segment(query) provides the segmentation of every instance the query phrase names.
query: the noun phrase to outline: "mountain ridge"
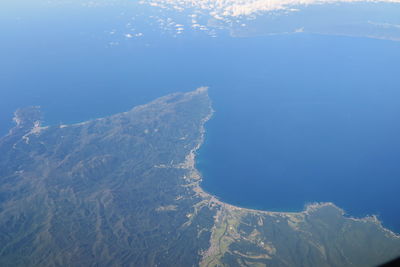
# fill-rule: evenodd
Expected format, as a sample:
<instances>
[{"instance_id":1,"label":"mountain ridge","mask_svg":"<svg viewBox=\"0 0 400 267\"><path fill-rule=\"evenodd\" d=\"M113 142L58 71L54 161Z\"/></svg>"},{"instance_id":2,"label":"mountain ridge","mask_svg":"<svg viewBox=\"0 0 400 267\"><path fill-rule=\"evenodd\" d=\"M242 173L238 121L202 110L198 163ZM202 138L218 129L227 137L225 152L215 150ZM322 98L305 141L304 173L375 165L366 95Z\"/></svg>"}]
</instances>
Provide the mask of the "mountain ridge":
<instances>
[{"instance_id":1,"label":"mountain ridge","mask_svg":"<svg viewBox=\"0 0 400 267\"><path fill-rule=\"evenodd\" d=\"M70 125L49 126L40 128L40 124L34 123L23 134L9 135L0 139L0 242L0 266L57 266L61 265L88 266L194 266L243 266L250 265L289 266L372 266L388 260L400 254L400 237L382 226L375 217L358 219L345 217L343 211L331 203L309 205L305 211L294 213L261 211L242 208L225 203L201 189L202 176L195 166L195 156L203 141L205 133L204 124L211 118L213 111L206 87L191 92L172 94L119 114Z\"/></svg>"}]
</instances>

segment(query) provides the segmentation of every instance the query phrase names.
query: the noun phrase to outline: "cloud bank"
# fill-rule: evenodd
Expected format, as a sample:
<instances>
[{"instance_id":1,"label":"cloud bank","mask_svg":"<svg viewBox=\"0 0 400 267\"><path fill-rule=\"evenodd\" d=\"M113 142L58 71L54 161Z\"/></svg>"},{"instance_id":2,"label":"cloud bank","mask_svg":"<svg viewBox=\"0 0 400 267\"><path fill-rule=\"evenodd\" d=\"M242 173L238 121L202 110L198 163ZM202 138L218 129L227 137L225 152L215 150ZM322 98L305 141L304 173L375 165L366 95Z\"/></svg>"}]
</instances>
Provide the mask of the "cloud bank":
<instances>
[{"instance_id":1,"label":"cloud bank","mask_svg":"<svg viewBox=\"0 0 400 267\"><path fill-rule=\"evenodd\" d=\"M270 11L285 10L292 11L293 7L322 4L345 3L359 2L372 3L400 3L400 0L143 0L142 3L163 8L172 8L181 11L189 8L193 8L208 11L210 15L218 19L222 19L228 17L236 17L252 15L257 13Z\"/></svg>"}]
</instances>

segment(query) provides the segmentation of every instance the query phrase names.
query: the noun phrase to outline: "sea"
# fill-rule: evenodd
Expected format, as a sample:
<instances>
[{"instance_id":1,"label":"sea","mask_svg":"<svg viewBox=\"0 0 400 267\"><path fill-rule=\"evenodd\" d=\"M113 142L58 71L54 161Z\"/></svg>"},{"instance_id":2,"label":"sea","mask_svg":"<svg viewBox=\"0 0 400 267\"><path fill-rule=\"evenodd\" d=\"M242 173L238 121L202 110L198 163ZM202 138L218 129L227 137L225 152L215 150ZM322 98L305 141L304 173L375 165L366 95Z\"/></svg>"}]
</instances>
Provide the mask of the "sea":
<instances>
[{"instance_id":1,"label":"sea","mask_svg":"<svg viewBox=\"0 0 400 267\"><path fill-rule=\"evenodd\" d=\"M204 34L192 33L175 36L150 29L143 38L128 38L125 32L127 24L121 22L127 15L118 8L86 9L54 7L45 11L31 7L20 14L3 12L0 21L1 40L0 45L0 133L4 136L12 126L13 113L17 108L33 105L42 106L45 126L74 123L125 111L164 95L179 91L190 91L202 86L208 86L215 113L206 126L205 142L197 154L197 167L203 175L202 187L222 200L243 207L275 211L301 211L307 204L317 202L332 202L346 211L347 216L361 217L376 214L386 227L400 233L400 203L398 199L400 184L400 42L357 37L299 33L235 38L223 33L216 37ZM115 18L121 19L117 24Z\"/></svg>"}]
</instances>

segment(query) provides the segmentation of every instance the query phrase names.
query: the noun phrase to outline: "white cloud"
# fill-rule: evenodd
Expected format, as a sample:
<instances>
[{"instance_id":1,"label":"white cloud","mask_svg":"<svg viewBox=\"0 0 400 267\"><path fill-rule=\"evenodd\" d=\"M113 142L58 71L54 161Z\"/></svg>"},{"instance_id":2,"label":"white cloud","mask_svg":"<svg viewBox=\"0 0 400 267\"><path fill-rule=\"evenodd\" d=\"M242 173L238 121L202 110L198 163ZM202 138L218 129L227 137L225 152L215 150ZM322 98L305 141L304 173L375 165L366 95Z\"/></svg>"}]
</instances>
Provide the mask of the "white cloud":
<instances>
[{"instance_id":1,"label":"white cloud","mask_svg":"<svg viewBox=\"0 0 400 267\"><path fill-rule=\"evenodd\" d=\"M143 2L152 6L167 7L173 8L180 11L191 8L209 11L210 15L217 19L221 19L224 17L233 17L246 16L261 12L281 10L293 11L293 6L320 4L342 3L355 2L377 2L400 3L400 0L145 0Z\"/></svg>"}]
</instances>

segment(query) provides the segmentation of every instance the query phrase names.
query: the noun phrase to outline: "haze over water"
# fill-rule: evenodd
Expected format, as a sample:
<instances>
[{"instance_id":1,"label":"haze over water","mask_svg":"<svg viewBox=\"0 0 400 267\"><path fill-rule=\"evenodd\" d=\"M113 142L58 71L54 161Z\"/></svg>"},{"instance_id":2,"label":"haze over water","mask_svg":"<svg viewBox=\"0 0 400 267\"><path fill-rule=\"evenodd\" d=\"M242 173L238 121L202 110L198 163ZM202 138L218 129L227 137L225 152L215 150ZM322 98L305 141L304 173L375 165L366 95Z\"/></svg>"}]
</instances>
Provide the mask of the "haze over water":
<instances>
[{"instance_id":1,"label":"haze over water","mask_svg":"<svg viewBox=\"0 0 400 267\"><path fill-rule=\"evenodd\" d=\"M109 47L105 38L82 38L81 32L89 32L95 29L107 29L107 19L101 20L98 13L91 25L84 24L88 16L78 16L71 27L51 28L45 21L23 22L5 31L5 41L0 44L2 61L0 65L1 77L0 105L2 134L6 133L13 112L16 108L29 105L42 105L46 124L71 123L124 111L163 95L177 91L188 91L204 85L210 86L210 94L216 111L212 120L207 123L206 141L199 152L198 166L204 177L203 188L227 202L241 206L271 210L290 211L301 210L307 202L332 201L354 217L377 213L386 225L400 233L400 206L396 197L399 186L400 130L400 96L398 72L400 59L400 43L396 42L358 38L298 34L245 38L191 36L187 38L154 37L143 41L128 40L117 46ZM56 32L62 39L54 38ZM60 17L60 23L67 19ZM84 29L77 28L86 25Z\"/></svg>"}]
</instances>

